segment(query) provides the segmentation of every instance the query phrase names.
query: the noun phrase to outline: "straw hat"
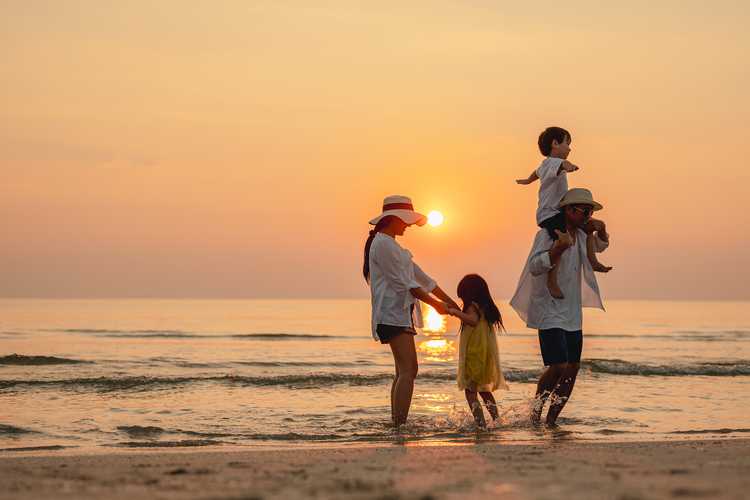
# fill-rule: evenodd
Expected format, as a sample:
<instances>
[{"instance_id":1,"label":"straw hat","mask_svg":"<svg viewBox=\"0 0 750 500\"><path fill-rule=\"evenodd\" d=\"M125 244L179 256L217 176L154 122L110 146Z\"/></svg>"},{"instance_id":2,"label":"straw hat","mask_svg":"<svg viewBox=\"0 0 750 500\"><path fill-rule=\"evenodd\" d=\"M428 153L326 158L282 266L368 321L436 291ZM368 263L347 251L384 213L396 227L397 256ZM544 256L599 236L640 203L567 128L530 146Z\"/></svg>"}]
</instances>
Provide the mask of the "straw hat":
<instances>
[{"instance_id":1,"label":"straw hat","mask_svg":"<svg viewBox=\"0 0 750 500\"><path fill-rule=\"evenodd\" d=\"M368 222L372 225L375 225L383 218L390 215L396 216L409 226L415 224L422 226L426 223L427 217L421 213L415 212L410 198L405 196L396 195L392 195L385 198L383 202L383 210L381 214Z\"/></svg>"},{"instance_id":2,"label":"straw hat","mask_svg":"<svg viewBox=\"0 0 750 500\"><path fill-rule=\"evenodd\" d=\"M592 194L588 189L582 188L572 188L567 191L558 206L558 208L562 208L565 206L579 204L592 206L594 211L602 210L604 206L593 200Z\"/></svg>"}]
</instances>

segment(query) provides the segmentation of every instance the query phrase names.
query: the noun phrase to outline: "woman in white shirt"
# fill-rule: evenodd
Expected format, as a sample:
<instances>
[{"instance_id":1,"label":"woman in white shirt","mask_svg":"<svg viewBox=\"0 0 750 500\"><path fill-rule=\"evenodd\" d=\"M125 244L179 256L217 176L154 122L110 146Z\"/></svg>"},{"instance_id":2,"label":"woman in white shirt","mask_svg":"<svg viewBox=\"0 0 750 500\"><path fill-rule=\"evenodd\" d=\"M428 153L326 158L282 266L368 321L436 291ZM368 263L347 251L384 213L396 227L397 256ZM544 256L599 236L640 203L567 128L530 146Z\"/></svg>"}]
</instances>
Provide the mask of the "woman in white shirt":
<instances>
[{"instance_id":1,"label":"woman in white shirt","mask_svg":"<svg viewBox=\"0 0 750 500\"><path fill-rule=\"evenodd\" d=\"M421 226L425 224L427 217L414 211L410 198L403 196L390 196L385 198L382 213L369 223L376 226L371 230L364 249L363 274L371 289L372 305L372 334L374 339L390 346L394 358L396 374L391 390L391 403L392 417L395 427L405 423L409 411L418 365L414 338L416 334L415 327L423 327L419 300L429 304L441 314L446 314L446 307L459 307L412 259L412 254L397 243L395 237L403 235L407 227L414 224Z\"/></svg>"}]
</instances>

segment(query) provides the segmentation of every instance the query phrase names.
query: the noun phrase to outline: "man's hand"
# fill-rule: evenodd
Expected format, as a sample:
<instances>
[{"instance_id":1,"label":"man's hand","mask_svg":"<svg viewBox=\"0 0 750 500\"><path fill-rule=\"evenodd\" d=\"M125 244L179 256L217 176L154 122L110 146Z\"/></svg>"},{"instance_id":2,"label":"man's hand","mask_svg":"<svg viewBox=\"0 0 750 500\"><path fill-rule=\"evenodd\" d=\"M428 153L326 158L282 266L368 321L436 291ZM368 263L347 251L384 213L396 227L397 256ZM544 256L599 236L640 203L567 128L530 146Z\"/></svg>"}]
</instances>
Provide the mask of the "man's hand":
<instances>
[{"instance_id":1,"label":"man's hand","mask_svg":"<svg viewBox=\"0 0 750 500\"><path fill-rule=\"evenodd\" d=\"M528 185L532 183L533 181L529 179L518 179L515 181L517 184L524 185Z\"/></svg>"}]
</instances>

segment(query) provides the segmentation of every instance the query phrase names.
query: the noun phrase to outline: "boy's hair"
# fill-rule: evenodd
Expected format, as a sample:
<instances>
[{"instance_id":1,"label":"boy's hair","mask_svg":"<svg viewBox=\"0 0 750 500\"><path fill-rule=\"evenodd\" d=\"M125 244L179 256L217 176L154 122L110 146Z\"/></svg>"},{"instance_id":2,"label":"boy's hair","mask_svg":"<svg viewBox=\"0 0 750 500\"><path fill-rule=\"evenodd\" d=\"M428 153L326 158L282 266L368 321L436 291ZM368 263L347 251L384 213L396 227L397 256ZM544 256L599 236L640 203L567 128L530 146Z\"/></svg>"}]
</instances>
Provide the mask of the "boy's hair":
<instances>
[{"instance_id":1,"label":"boy's hair","mask_svg":"<svg viewBox=\"0 0 750 500\"><path fill-rule=\"evenodd\" d=\"M560 127L547 127L540 135L538 139L538 146L541 153L545 156L549 156L551 153L551 149L553 140L558 141L556 142L561 143L567 139L572 141L572 137L568 131Z\"/></svg>"}]
</instances>

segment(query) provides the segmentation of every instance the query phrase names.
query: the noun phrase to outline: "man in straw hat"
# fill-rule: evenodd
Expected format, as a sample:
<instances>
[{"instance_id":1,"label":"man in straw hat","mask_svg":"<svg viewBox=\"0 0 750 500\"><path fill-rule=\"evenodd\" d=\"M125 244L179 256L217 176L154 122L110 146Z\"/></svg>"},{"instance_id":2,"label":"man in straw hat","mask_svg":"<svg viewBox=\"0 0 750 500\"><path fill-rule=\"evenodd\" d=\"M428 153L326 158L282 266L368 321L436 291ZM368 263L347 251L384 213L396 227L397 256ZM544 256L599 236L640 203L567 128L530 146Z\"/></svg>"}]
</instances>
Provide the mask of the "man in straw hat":
<instances>
[{"instance_id":1,"label":"man in straw hat","mask_svg":"<svg viewBox=\"0 0 750 500\"><path fill-rule=\"evenodd\" d=\"M564 213L566 232L557 231L558 239L554 242L546 230L540 228L510 304L530 328L537 329L543 361L546 368L539 380L532 415L533 422L540 422L545 400L551 400L546 420L547 425L553 426L572 392L579 369L583 342L582 325L582 307L594 307L604 310L594 271L587 255L587 239L589 235L593 238L593 247L596 252L601 252L609 246L609 235L603 222L591 219L592 213L604 207L597 203L588 189L574 188L567 191L559 205L560 210ZM558 283L565 297L561 299L553 298L546 284L546 275L553 267L552 262L558 260Z\"/></svg>"}]
</instances>

